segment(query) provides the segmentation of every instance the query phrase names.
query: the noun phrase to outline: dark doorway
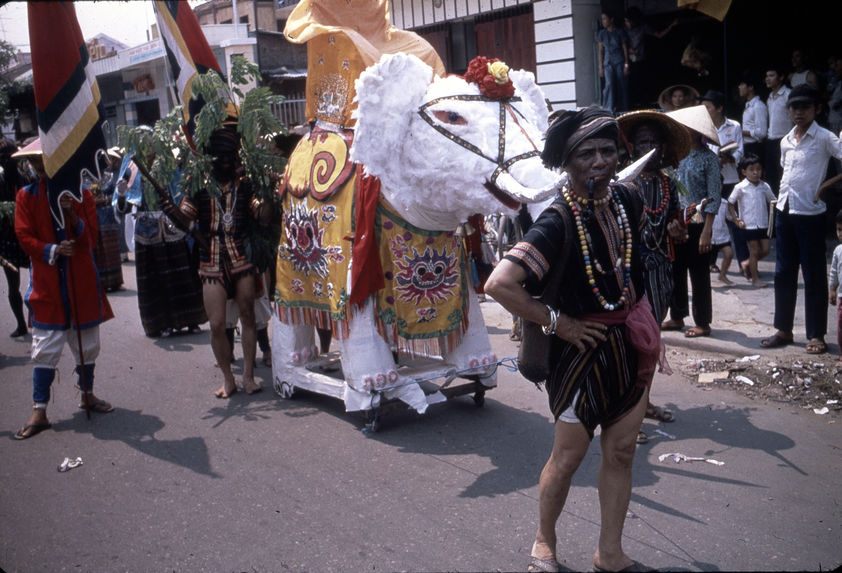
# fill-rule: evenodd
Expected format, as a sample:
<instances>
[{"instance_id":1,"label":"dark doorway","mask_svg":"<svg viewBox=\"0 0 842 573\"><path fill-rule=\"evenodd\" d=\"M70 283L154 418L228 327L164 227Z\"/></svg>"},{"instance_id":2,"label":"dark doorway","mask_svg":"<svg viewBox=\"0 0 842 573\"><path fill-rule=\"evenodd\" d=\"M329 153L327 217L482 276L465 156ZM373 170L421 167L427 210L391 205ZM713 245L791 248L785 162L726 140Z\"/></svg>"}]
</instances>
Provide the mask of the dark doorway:
<instances>
[{"instance_id":1,"label":"dark doorway","mask_svg":"<svg viewBox=\"0 0 842 573\"><path fill-rule=\"evenodd\" d=\"M161 118L159 102L156 98L150 100L140 101L135 103L138 125L144 125L153 126L156 121Z\"/></svg>"}]
</instances>

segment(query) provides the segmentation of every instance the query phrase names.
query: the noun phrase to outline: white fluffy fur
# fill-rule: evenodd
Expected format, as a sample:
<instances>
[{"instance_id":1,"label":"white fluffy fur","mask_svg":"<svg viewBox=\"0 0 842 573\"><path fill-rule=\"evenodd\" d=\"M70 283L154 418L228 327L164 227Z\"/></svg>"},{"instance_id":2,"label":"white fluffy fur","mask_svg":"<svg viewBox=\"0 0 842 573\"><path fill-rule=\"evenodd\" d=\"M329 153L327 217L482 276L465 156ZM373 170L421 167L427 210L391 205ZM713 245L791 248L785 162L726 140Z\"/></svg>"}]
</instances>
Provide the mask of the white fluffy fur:
<instances>
[{"instance_id":1,"label":"white fluffy fur","mask_svg":"<svg viewBox=\"0 0 842 573\"><path fill-rule=\"evenodd\" d=\"M356 83L357 101L357 126L351 157L365 166L367 172L380 178L384 195L391 205L413 224L433 230L451 230L473 213L503 212L506 208L490 195L483 185L493 175L495 164L452 141L433 129L418 113L420 105L440 97L467 94L479 94L478 87L457 76L433 79L432 69L416 57L405 54L388 54L361 74ZM547 110L542 93L530 72L510 72L517 93L524 101L511 103L524 117L518 116L519 128L507 113L506 159L542 146L542 134L547 124ZM482 150L487 157L497 158L500 105L496 102L446 100L429 109L457 113L467 120L467 125L445 125L449 130ZM546 170L537 156L514 164L510 169L511 178L501 178L497 185L522 201L553 188L559 175Z\"/></svg>"}]
</instances>

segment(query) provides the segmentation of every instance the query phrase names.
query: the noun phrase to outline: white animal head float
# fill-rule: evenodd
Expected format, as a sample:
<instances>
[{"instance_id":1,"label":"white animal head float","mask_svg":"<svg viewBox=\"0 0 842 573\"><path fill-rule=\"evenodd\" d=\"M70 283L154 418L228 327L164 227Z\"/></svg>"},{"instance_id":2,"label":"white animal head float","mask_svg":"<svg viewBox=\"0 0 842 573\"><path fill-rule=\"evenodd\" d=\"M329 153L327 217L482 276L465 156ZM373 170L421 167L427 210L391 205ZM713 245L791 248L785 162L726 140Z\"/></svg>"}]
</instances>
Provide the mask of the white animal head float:
<instances>
[{"instance_id":1,"label":"white animal head float","mask_svg":"<svg viewBox=\"0 0 842 573\"><path fill-rule=\"evenodd\" d=\"M504 63L479 57L472 60L465 78L457 76L435 77L430 67L412 55L397 53L382 56L379 62L366 69L356 81L357 123L351 158L365 166L366 172L380 178L385 199L408 221L425 229L450 230L473 214L516 210L520 204L539 201L555 193L560 174L545 168L540 158L548 112L543 95L532 74L522 70L510 72Z\"/></svg>"}]
</instances>

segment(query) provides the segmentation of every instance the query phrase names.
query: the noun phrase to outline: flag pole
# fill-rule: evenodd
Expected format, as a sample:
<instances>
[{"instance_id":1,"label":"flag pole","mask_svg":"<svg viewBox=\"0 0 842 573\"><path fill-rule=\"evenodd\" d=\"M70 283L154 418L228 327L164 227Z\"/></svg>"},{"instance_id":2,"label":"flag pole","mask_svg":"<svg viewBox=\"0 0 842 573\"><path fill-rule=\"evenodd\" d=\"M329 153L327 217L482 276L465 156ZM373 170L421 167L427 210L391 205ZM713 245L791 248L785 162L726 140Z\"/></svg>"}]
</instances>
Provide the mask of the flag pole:
<instances>
[{"instance_id":1,"label":"flag pole","mask_svg":"<svg viewBox=\"0 0 842 573\"><path fill-rule=\"evenodd\" d=\"M91 416L89 399L85 389L87 372L85 366L85 360L82 342L81 330L79 321L77 295L75 285L75 280L73 270L72 260L75 253L75 245L74 248L74 254L67 258L70 297L71 301L71 322L75 324L76 329L79 358L79 383L82 394L82 400L85 410L87 419L90 420ZM65 237L68 237L66 220L64 225Z\"/></svg>"}]
</instances>

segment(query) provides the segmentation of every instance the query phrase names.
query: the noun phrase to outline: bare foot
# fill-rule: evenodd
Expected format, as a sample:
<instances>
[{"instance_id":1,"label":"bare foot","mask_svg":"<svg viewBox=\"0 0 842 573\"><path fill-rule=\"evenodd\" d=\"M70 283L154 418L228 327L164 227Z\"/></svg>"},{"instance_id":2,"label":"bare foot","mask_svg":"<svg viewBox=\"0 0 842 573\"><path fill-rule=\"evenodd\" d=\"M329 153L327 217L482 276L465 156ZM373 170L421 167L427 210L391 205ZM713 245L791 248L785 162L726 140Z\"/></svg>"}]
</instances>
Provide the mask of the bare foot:
<instances>
[{"instance_id":1,"label":"bare foot","mask_svg":"<svg viewBox=\"0 0 842 573\"><path fill-rule=\"evenodd\" d=\"M238 391L235 381L233 379L224 381L222 388L221 386L214 394L217 398L224 399L228 399Z\"/></svg>"},{"instance_id":2,"label":"bare foot","mask_svg":"<svg viewBox=\"0 0 842 573\"><path fill-rule=\"evenodd\" d=\"M722 274L720 274L718 278L721 283L731 286L734 285L733 281L732 281L726 276Z\"/></svg>"},{"instance_id":3,"label":"bare foot","mask_svg":"<svg viewBox=\"0 0 842 573\"><path fill-rule=\"evenodd\" d=\"M246 393L250 395L261 391L262 387L252 379L248 379L244 378L243 381L243 389Z\"/></svg>"},{"instance_id":4,"label":"bare foot","mask_svg":"<svg viewBox=\"0 0 842 573\"><path fill-rule=\"evenodd\" d=\"M759 288L766 287L767 283L764 282L759 279L755 279L753 280L752 281L752 286L755 287Z\"/></svg>"},{"instance_id":5,"label":"bare foot","mask_svg":"<svg viewBox=\"0 0 842 573\"><path fill-rule=\"evenodd\" d=\"M678 320L673 319L666 321L661 324L661 330L668 331L676 331L681 330L684 326L683 320Z\"/></svg>"}]
</instances>

